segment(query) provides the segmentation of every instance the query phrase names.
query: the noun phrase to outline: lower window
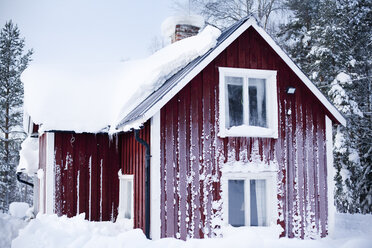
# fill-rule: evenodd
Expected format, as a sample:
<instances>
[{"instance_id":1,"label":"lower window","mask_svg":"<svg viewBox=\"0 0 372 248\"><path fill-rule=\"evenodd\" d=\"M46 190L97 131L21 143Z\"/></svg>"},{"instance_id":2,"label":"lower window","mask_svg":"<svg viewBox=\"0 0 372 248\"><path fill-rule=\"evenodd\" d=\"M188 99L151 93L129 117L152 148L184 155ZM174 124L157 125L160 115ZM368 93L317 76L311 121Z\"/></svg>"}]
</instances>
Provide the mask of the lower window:
<instances>
[{"instance_id":1,"label":"lower window","mask_svg":"<svg viewBox=\"0 0 372 248\"><path fill-rule=\"evenodd\" d=\"M122 175L119 171L119 178L120 182L119 191L119 218L133 219L133 175Z\"/></svg>"},{"instance_id":2,"label":"lower window","mask_svg":"<svg viewBox=\"0 0 372 248\"><path fill-rule=\"evenodd\" d=\"M276 221L274 217L275 216L276 202L275 200L276 196L276 191L274 187L274 173L264 173L259 175L249 174L244 177L235 175L229 176L226 178L224 190L225 204L224 204L227 209L225 212L225 220L227 220L227 224L235 227L246 226L269 226L271 223Z\"/></svg>"}]
</instances>

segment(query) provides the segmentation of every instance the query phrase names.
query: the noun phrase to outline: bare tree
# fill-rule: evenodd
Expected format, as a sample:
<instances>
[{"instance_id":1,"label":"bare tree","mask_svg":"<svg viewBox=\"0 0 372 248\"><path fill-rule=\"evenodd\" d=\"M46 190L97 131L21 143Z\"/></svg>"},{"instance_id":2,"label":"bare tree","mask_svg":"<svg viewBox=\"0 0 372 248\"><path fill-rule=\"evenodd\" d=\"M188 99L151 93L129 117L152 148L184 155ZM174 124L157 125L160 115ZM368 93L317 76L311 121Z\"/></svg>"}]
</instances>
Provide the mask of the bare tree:
<instances>
[{"instance_id":1,"label":"bare tree","mask_svg":"<svg viewBox=\"0 0 372 248\"><path fill-rule=\"evenodd\" d=\"M278 20L284 12L284 0L207 0L190 0L187 2L179 0L175 0L173 7L177 10L180 10L197 13L203 16L208 24L215 26L221 29L226 27L248 15L254 14L262 24L262 26L270 32L272 27L277 27L280 20Z\"/></svg>"}]
</instances>

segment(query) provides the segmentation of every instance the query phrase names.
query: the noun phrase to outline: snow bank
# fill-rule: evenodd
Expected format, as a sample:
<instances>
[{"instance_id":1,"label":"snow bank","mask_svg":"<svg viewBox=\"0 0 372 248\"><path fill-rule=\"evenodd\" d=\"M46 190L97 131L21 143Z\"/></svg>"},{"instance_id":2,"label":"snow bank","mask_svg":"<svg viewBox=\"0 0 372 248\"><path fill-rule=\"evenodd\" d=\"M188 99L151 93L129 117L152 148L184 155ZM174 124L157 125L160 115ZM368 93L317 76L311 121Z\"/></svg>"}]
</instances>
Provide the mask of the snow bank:
<instances>
[{"instance_id":1,"label":"snow bank","mask_svg":"<svg viewBox=\"0 0 372 248\"><path fill-rule=\"evenodd\" d=\"M36 219L31 220L27 227L20 231L20 236L13 240L12 247L14 248L35 247L44 247L63 248L67 247L71 248L92 247L136 247L137 244L140 247L149 242L140 230L134 230L128 231L121 223L103 222L90 222L84 219L84 214L71 218L67 218L66 216L58 217L55 215L41 215L39 214Z\"/></svg>"},{"instance_id":2,"label":"snow bank","mask_svg":"<svg viewBox=\"0 0 372 248\"><path fill-rule=\"evenodd\" d=\"M28 216L29 205L27 203L23 202L12 202L9 206L9 214L14 217L20 218L24 218L27 216Z\"/></svg>"},{"instance_id":3,"label":"snow bank","mask_svg":"<svg viewBox=\"0 0 372 248\"><path fill-rule=\"evenodd\" d=\"M199 15L177 15L175 16L171 16L164 20L162 24L161 25L161 31L163 36L167 38L168 38L174 34L176 25L180 24L189 25L190 25L201 28L204 26L205 22L203 17Z\"/></svg>"},{"instance_id":4,"label":"snow bank","mask_svg":"<svg viewBox=\"0 0 372 248\"><path fill-rule=\"evenodd\" d=\"M22 219L6 214L0 213L0 247L2 248L6 248L11 247L11 243L14 238L18 236L18 230L26 226L27 222Z\"/></svg>"},{"instance_id":5,"label":"snow bank","mask_svg":"<svg viewBox=\"0 0 372 248\"><path fill-rule=\"evenodd\" d=\"M32 220L26 228L20 231L20 235L12 243L12 248L37 247L41 248L52 247L86 248L93 247L129 247L134 248L138 247L142 248L151 247L161 248L165 247L170 248L203 248L207 247L222 248L231 247L238 248L242 247L277 248L327 248L331 247L338 248L363 248L371 247L372 239L371 215L342 215L338 214L336 217L336 230L337 236L314 240L305 240L282 238L277 238L281 231L280 227L254 227L228 228L224 230L224 238L217 238L200 240L196 239L190 239L186 241L177 240L173 238L167 238L154 241L147 240L141 230L137 229L133 230L127 230L121 223L101 222L90 222L85 220L83 215L71 218L61 217L54 215L38 215L36 219Z\"/></svg>"},{"instance_id":6,"label":"snow bank","mask_svg":"<svg viewBox=\"0 0 372 248\"><path fill-rule=\"evenodd\" d=\"M39 152L38 148L39 146L38 142L38 138L27 137L22 143L21 146L20 157L19 164L17 168L17 172L21 172L26 173L30 176L34 176L38 169L39 157Z\"/></svg>"},{"instance_id":7,"label":"snow bank","mask_svg":"<svg viewBox=\"0 0 372 248\"><path fill-rule=\"evenodd\" d=\"M352 237L359 236L367 236L372 238L372 214L367 215L359 214L352 214L336 213L335 224L335 229L334 238Z\"/></svg>"},{"instance_id":8,"label":"snow bank","mask_svg":"<svg viewBox=\"0 0 372 248\"><path fill-rule=\"evenodd\" d=\"M218 29L208 26L199 34L172 44L160 50L151 56L145 59L112 64L93 64L85 65L79 64L57 65L31 65L23 73L21 78L24 83L24 104L25 110L32 118L36 124L42 124L42 131L49 130L66 130L78 132L94 132L107 131L108 126L115 127L120 120L137 104L162 85L167 79L194 59L203 54L216 45L216 40L221 33Z\"/></svg>"}]
</instances>

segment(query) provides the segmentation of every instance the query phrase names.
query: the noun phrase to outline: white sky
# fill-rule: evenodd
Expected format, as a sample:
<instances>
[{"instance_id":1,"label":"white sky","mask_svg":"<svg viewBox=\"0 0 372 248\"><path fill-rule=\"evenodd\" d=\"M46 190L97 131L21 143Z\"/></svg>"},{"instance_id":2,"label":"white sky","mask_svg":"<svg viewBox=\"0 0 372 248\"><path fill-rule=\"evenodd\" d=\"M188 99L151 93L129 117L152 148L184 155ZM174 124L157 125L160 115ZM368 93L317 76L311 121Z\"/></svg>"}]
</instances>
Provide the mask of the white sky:
<instances>
[{"instance_id":1,"label":"white sky","mask_svg":"<svg viewBox=\"0 0 372 248\"><path fill-rule=\"evenodd\" d=\"M145 57L150 54L149 48L154 38L161 35L160 26L163 20L176 12L172 8L172 0L51 0L0 0L0 24L2 29L6 21L12 19L18 26L22 35L26 40L26 47L34 49L33 63L51 63L114 62L126 59L133 59Z\"/></svg>"}]
</instances>

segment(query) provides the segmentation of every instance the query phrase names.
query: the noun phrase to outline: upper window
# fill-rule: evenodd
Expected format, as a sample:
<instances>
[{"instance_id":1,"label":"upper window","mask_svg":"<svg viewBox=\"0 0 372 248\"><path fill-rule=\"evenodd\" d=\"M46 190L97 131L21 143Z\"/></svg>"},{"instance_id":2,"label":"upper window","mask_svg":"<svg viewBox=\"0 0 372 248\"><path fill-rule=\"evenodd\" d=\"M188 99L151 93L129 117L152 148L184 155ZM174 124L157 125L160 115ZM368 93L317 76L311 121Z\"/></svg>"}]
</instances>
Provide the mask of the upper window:
<instances>
[{"instance_id":1,"label":"upper window","mask_svg":"<svg viewBox=\"0 0 372 248\"><path fill-rule=\"evenodd\" d=\"M272 137L277 138L278 134L277 121L278 117L277 104L276 81L276 71L264 70L258 70L235 68L227 68L219 67L220 77L220 130L219 134L221 137L232 136Z\"/></svg>"}]
</instances>

